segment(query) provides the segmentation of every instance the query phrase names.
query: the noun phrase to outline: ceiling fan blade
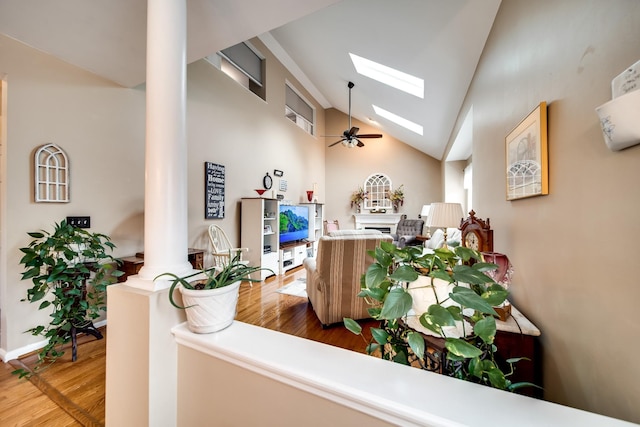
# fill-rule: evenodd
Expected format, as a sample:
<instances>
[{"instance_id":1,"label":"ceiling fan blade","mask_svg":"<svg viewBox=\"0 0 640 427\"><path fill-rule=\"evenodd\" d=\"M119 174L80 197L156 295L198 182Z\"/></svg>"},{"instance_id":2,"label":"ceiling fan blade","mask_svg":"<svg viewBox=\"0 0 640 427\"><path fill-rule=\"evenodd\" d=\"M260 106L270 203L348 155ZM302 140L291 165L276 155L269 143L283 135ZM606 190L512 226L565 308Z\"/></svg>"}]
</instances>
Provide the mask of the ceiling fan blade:
<instances>
[{"instance_id":1,"label":"ceiling fan blade","mask_svg":"<svg viewBox=\"0 0 640 427\"><path fill-rule=\"evenodd\" d=\"M328 147L332 147L338 144L343 142L344 141L346 140L344 138L340 140L333 143L328 146Z\"/></svg>"},{"instance_id":2,"label":"ceiling fan blade","mask_svg":"<svg viewBox=\"0 0 640 427\"><path fill-rule=\"evenodd\" d=\"M359 147L363 147L366 145L363 142L356 138L354 138L357 142L356 146Z\"/></svg>"},{"instance_id":3,"label":"ceiling fan blade","mask_svg":"<svg viewBox=\"0 0 640 427\"><path fill-rule=\"evenodd\" d=\"M382 134L356 134L357 138L382 138Z\"/></svg>"},{"instance_id":4,"label":"ceiling fan blade","mask_svg":"<svg viewBox=\"0 0 640 427\"><path fill-rule=\"evenodd\" d=\"M348 135L349 137L354 136L356 135L359 129L358 127L351 127L349 131L348 130ZM346 134L345 136L347 136Z\"/></svg>"}]
</instances>

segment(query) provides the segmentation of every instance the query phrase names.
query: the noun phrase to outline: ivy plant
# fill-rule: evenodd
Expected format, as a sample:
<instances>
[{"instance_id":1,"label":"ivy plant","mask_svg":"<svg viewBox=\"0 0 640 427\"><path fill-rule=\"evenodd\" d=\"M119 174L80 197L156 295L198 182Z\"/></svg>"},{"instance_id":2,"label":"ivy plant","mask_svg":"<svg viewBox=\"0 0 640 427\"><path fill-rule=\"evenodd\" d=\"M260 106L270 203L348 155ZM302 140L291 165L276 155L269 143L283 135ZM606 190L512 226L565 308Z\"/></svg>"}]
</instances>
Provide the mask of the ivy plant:
<instances>
[{"instance_id":1,"label":"ivy plant","mask_svg":"<svg viewBox=\"0 0 640 427\"><path fill-rule=\"evenodd\" d=\"M494 309L507 299L508 291L484 273L496 269L497 265L483 262L480 252L461 246L437 249L432 253L423 253L422 247L408 246L401 249L388 242L381 242L380 246L369 253L375 261L361 278L361 291L359 296L366 299L371 306L368 311L371 317L380 321L380 327L371 328L372 339L367 343L366 352L395 362L427 369L431 368L427 347L422 334L407 326L407 318L414 307L412 293L408 286L422 276L428 277L426 289L433 289L435 303L431 304L424 313L411 313L419 318L420 325L444 340L446 363L438 368L443 374L501 389L513 391L521 387L534 385L527 382L512 383L509 378L514 373L514 364L523 358L508 359L505 366L500 366L496 359L497 348L494 342L497 330L495 318L497 314ZM352 332L363 336L361 326L352 319L344 318L345 326ZM450 292L443 299L436 291L436 280L449 284ZM459 338L447 331L458 323L463 331Z\"/></svg>"},{"instance_id":2,"label":"ivy plant","mask_svg":"<svg viewBox=\"0 0 640 427\"><path fill-rule=\"evenodd\" d=\"M20 261L25 270L22 274L22 280L31 280L31 286L27 291L27 296L22 301L38 304L38 309L51 311L49 324L36 326L25 331L35 336L43 336L48 342L38 353L38 361L32 372L36 372L49 365L64 354L63 346L70 341L72 328L84 328L106 310L106 286L115 283L124 272L117 270L118 261L110 253L115 247L108 236L100 233L92 233L84 229L72 226L64 220L55 224L53 232L43 230L27 233L33 240L25 247L19 249L24 254ZM31 375L28 371L20 369L14 372L21 377Z\"/></svg>"}]
</instances>

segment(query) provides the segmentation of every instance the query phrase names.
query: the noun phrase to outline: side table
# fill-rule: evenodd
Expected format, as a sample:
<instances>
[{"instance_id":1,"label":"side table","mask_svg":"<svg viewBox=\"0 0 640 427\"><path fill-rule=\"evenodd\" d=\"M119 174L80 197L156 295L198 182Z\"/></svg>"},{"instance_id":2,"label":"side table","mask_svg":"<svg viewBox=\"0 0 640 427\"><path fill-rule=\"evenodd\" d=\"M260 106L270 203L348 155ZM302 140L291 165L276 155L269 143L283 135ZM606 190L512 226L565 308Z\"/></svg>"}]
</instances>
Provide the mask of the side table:
<instances>
[{"instance_id":1,"label":"side table","mask_svg":"<svg viewBox=\"0 0 640 427\"><path fill-rule=\"evenodd\" d=\"M124 273L123 275L119 277L119 282L125 282L128 276L138 274L144 263L144 252L139 252L132 256L121 258L122 264L120 268ZM194 269L201 270L203 269L204 261L204 256L205 250L202 249L188 248L188 259Z\"/></svg>"}]
</instances>

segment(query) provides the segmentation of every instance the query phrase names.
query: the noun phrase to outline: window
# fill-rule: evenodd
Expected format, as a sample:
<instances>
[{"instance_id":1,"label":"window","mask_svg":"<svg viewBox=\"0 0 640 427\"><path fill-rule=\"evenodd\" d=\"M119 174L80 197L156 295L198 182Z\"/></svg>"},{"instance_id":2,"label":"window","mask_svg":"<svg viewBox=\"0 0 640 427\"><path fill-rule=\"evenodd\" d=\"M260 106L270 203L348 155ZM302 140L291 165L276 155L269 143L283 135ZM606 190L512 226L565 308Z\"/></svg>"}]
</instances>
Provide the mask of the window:
<instances>
[{"instance_id":1,"label":"window","mask_svg":"<svg viewBox=\"0 0 640 427\"><path fill-rule=\"evenodd\" d=\"M371 174L364 183L364 189L367 194L367 197L364 202L364 208L372 210L387 209L392 208L392 203L388 196L389 192L392 191L392 183L388 176L384 174Z\"/></svg>"},{"instance_id":2,"label":"window","mask_svg":"<svg viewBox=\"0 0 640 427\"><path fill-rule=\"evenodd\" d=\"M264 100L266 99L265 93L264 76L265 72L264 61L264 56L248 42L243 42L218 52L220 59L220 69L236 81Z\"/></svg>"},{"instance_id":3,"label":"window","mask_svg":"<svg viewBox=\"0 0 640 427\"><path fill-rule=\"evenodd\" d=\"M471 163L466 166L464 170L463 185L464 190L466 190L466 198L467 204L466 211L468 212L472 210L472 194L473 190L472 169L472 165Z\"/></svg>"},{"instance_id":4,"label":"window","mask_svg":"<svg viewBox=\"0 0 640 427\"><path fill-rule=\"evenodd\" d=\"M312 135L314 134L314 124L315 110L288 82L285 86L286 95L285 100L285 116L296 124L308 133Z\"/></svg>"},{"instance_id":5,"label":"window","mask_svg":"<svg viewBox=\"0 0 640 427\"><path fill-rule=\"evenodd\" d=\"M69 170L67 157L63 150L54 144L48 144L39 148L35 154L35 202L69 202Z\"/></svg>"}]
</instances>

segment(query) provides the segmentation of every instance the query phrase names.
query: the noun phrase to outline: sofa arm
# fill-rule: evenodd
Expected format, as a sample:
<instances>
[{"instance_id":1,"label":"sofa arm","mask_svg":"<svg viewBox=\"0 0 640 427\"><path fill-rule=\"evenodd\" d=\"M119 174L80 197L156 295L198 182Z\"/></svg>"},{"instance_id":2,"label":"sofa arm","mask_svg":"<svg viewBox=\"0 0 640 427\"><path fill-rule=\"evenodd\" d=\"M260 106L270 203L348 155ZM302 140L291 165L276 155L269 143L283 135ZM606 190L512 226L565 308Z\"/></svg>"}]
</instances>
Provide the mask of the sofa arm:
<instances>
[{"instance_id":1,"label":"sofa arm","mask_svg":"<svg viewBox=\"0 0 640 427\"><path fill-rule=\"evenodd\" d=\"M316 258L310 257L308 257L303 260L303 265L307 272L307 273L311 273L316 271Z\"/></svg>"},{"instance_id":2,"label":"sofa arm","mask_svg":"<svg viewBox=\"0 0 640 427\"><path fill-rule=\"evenodd\" d=\"M399 237L397 246L399 247L397 248L402 248L406 246L415 246L420 245L423 243L417 239L415 235L405 235Z\"/></svg>"}]
</instances>

